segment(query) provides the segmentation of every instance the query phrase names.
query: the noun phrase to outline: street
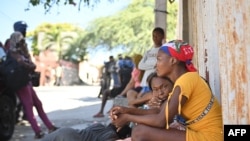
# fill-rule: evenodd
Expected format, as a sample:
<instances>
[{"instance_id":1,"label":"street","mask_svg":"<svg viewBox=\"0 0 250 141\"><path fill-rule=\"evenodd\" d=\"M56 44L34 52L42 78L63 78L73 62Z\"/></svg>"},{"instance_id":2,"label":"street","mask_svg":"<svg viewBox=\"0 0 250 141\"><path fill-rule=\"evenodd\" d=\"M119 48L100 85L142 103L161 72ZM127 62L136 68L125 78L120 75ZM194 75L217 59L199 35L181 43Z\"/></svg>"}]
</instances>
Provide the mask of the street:
<instances>
[{"instance_id":1,"label":"street","mask_svg":"<svg viewBox=\"0 0 250 141\"><path fill-rule=\"evenodd\" d=\"M106 114L105 118L93 118L93 115L99 111L100 107L101 99L97 98L100 88L100 86L61 86L59 87L35 87L38 96L41 100L43 104L44 109L47 114L49 118L56 126L61 127L70 127L78 129L82 129L94 123L99 122L105 124L109 123L109 119L107 114L106 113L111 107L113 102L110 100L107 102L104 113ZM28 123L25 123L21 125L16 125L15 132L11 140L9 141L39 141L39 139L34 140L34 133L32 129ZM37 120L41 126L44 132L47 133L47 130L41 120L37 115L35 108L34 110Z\"/></svg>"}]
</instances>

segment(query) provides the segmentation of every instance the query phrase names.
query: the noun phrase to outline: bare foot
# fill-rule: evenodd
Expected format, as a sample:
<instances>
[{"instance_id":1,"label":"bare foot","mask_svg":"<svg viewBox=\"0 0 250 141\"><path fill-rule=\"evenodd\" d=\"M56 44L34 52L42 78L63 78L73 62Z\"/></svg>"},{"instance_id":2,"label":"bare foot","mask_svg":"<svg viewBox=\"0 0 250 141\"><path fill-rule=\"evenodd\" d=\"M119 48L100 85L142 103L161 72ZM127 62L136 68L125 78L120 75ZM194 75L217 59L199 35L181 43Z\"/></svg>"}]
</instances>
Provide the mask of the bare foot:
<instances>
[{"instance_id":1,"label":"bare foot","mask_svg":"<svg viewBox=\"0 0 250 141\"><path fill-rule=\"evenodd\" d=\"M100 118L105 116L101 113L98 113L92 117L96 118Z\"/></svg>"}]
</instances>

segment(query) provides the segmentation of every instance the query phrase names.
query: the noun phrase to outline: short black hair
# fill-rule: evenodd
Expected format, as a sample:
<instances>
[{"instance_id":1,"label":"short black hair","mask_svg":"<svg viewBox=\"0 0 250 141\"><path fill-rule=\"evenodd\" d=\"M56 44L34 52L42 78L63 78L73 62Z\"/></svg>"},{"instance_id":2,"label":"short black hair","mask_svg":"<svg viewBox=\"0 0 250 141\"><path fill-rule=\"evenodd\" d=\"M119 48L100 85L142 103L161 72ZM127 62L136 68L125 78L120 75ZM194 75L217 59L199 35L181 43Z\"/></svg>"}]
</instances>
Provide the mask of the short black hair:
<instances>
[{"instance_id":1,"label":"short black hair","mask_svg":"<svg viewBox=\"0 0 250 141\"><path fill-rule=\"evenodd\" d=\"M165 35L165 30L164 32L163 28L159 27L155 27L153 31L154 32L158 32L163 35Z\"/></svg>"}]
</instances>

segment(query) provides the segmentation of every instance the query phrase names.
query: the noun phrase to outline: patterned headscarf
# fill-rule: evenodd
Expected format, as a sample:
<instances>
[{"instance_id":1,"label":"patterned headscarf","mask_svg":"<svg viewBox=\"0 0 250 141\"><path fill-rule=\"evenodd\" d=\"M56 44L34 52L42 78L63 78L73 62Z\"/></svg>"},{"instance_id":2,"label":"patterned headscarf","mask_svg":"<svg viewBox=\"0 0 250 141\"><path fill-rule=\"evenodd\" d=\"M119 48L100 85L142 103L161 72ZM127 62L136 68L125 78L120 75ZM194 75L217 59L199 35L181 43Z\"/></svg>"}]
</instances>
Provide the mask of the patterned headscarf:
<instances>
[{"instance_id":1,"label":"patterned headscarf","mask_svg":"<svg viewBox=\"0 0 250 141\"><path fill-rule=\"evenodd\" d=\"M23 37L22 33L18 32L15 32L11 34L10 39L10 48L9 49L14 52L18 51L17 50L17 43L18 43L23 39L25 38Z\"/></svg>"},{"instance_id":2,"label":"patterned headscarf","mask_svg":"<svg viewBox=\"0 0 250 141\"><path fill-rule=\"evenodd\" d=\"M188 71L193 72L197 71L192 62L192 60L194 52L192 46L191 47L188 43L181 40L173 40L169 42L164 44L160 47L160 50L169 55L177 59L178 60L186 63L186 67Z\"/></svg>"}]
</instances>

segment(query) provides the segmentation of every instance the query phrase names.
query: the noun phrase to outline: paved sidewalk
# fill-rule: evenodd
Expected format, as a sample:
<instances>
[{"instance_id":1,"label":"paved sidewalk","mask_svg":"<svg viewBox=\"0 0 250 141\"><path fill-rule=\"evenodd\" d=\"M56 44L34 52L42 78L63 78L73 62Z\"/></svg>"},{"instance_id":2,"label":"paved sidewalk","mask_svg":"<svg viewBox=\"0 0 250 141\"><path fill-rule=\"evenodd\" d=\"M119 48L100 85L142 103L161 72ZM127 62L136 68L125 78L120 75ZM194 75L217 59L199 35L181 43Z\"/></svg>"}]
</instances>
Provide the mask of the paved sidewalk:
<instances>
[{"instance_id":1,"label":"paved sidewalk","mask_svg":"<svg viewBox=\"0 0 250 141\"><path fill-rule=\"evenodd\" d=\"M109 118L107 114L102 118L93 118L93 115L97 113L100 109L101 99L97 98L97 95L99 91L99 86L75 86L73 87L58 87L48 88L46 87L36 88L36 92L43 103L44 110L45 110L48 116L55 125L59 127L71 127L77 129L83 129L92 124L99 122L104 124L108 124L110 122ZM34 139L34 133L27 121L25 125L16 125L15 132L11 140L9 141L41 141L38 139ZM106 113L111 107L114 101L109 100L106 105L104 113ZM47 130L44 125L36 113L36 118L41 125L42 129L46 132Z\"/></svg>"}]
</instances>

